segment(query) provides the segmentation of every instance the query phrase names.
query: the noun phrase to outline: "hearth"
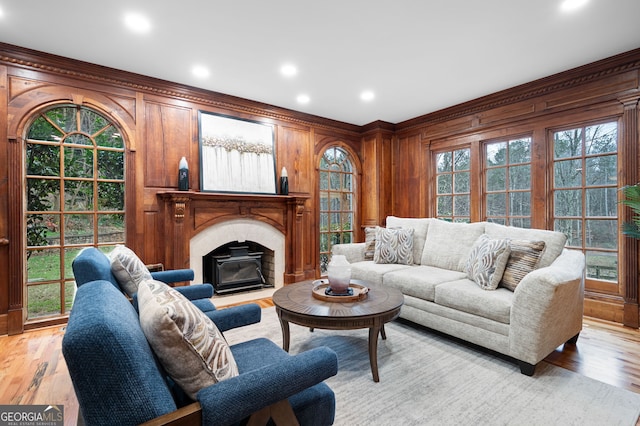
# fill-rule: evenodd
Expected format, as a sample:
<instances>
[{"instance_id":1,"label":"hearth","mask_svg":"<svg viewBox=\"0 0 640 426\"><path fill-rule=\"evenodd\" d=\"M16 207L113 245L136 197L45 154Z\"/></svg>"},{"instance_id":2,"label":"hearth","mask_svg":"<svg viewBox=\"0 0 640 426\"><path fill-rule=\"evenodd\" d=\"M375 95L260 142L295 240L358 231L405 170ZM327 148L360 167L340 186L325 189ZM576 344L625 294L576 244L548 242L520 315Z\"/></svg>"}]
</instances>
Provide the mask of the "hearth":
<instances>
[{"instance_id":1,"label":"hearth","mask_svg":"<svg viewBox=\"0 0 640 426\"><path fill-rule=\"evenodd\" d=\"M274 286L269 279L272 274L268 267L273 263L269 259L273 257L267 248L266 256L262 246L252 243L240 245L236 241L218 248L203 257L203 274L205 281L213 284L215 293L219 295L265 288Z\"/></svg>"}]
</instances>

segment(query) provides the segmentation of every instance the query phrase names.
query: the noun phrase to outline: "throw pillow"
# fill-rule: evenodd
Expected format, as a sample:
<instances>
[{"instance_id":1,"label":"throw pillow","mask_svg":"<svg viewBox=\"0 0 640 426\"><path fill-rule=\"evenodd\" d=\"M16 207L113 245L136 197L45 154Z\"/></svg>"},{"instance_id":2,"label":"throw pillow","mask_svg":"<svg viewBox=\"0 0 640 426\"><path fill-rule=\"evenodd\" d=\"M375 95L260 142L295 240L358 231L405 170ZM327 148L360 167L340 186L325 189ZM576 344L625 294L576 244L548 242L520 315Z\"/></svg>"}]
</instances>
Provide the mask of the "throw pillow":
<instances>
[{"instance_id":1,"label":"throw pillow","mask_svg":"<svg viewBox=\"0 0 640 426\"><path fill-rule=\"evenodd\" d=\"M148 280L152 279L150 272L145 265L133 251L124 245L117 245L109 256L111 264L111 270L122 290L131 297L137 293L139 284L144 280Z\"/></svg>"},{"instance_id":2,"label":"throw pillow","mask_svg":"<svg viewBox=\"0 0 640 426\"><path fill-rule=\"evenodd\" d=\"M370 261L374 259L376 237L376 227L366 227L365 230L365 243L364 256L364 260Z\"/></svg>"},{"instance_id":3,"label":"throw pillow","mask_svg":"<svg viewBox=\"0 0 640 426\"><path fill-rule=\"evenodd\" d=\"M195 400L198 392L202 389L218 382L238 375L238 368L225 338L210 318L209 318L192 303L176 290L161 282L153 280L146 280L139 285L138 298L141 327L147 339L167 373L184 391L189 397Z\"/></svg>"},{"instance_id":4,"label":"throw pillow","mask_svg":"<svg viewBox=\"0 0 640 426\"><path fill-rule=\"evenodd\" d=\"M486 234L482 234L476 241L471 250L467 261L466 270L468 278L477 283L482 289L489 290L493 290L497 289L508 261L510 253L509 241L506 239L491 239Z\"/></svg>"},{"instance_id":5,"label":"throw pillow","mask_svg":"<svg viewBox=\"0 0 640 426\"><path fill-rule=\"evenodd\" d=\"M393 264L405 264L409 265L413 263L413 237L414 229L408 228L385 228L377 227L376 230L374 260L375 263Z\"/></svg>"},{"instance_id":6,"label":"throw pillow","mask_svg":"<svg viewBox=\"0 0 640 426\"><path fill-rule=\"evenodd\" d=\"M545 249L545 241L514 240L510 240L511 253L501 280L500 285L514 292L516 287L526 274L536 269Z\"/></svg>"}]
</instances>

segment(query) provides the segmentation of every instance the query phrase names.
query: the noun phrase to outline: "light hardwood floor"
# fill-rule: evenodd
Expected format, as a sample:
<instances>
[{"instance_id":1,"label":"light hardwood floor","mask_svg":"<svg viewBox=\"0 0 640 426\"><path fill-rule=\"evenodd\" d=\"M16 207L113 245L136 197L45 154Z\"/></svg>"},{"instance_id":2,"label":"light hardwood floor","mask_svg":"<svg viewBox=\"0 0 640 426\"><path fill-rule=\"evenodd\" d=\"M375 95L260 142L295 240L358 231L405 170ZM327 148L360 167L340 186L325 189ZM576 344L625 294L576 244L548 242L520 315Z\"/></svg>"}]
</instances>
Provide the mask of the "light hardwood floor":
<instances>
[{"instance_id":1,"label":"light hardwood floor","mask_svg":"<svg viewBox=\"0 0 640 426\"><path fill-rule=\"evenodd\" d=\"M56 326L27 332L16 336L0 336L0 404L41 404L64 405L65 425L75 426L78 410L78 405L61 351L61 341L64 334L64 326ZM546 358L547 362L597 380L638 393L640 392L640 331L613 323L585 317L583 330L576 346L560 347ZM273 306L269 298L258 301L262 308Z\"/></svg>"}]
</instances>

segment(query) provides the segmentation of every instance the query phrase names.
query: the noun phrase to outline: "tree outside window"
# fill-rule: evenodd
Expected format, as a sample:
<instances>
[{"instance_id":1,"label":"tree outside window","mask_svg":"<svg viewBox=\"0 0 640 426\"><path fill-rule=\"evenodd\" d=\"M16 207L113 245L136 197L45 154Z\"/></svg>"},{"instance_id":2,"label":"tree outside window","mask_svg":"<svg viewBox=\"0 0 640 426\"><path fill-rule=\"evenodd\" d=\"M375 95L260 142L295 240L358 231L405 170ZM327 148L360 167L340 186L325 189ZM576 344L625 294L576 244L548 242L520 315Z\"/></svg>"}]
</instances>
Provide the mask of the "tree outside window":
<instances>
[{"instance_id":1,"label":"tree outside window","mask_svg":"<svg viewBox=\"0 0 640 426\"><path fill-rule=\"evenodd\" d=\"M554 162L553 167L554 209L554 225L556 230L566 234L569 246L582 249L586 256L587 268L587 278L615 282L618 278L618 201L617 179L618 171L618 139L616 122L597 124L557 131L553 135Z\"/></svg>"},{"instance_id":2,"label":"tree outside window","mask_svg":"<svg viewBox=\"0 0 640 426\"><path fill-rule=\"evenodd\" d=\"M322 274L326 274L328 264L331 254L331 249L334 244L349 243L353 242L354 224L355 189L355 173L352 160L347 152L339 147L331 147L326 149L320 160L319 184L320 204L320 269Z\"/></svg>"},{"instance_id":3,"label":"tree outside window","mask_svg":"<svg viewBox=\"0 0 640 426\"><path fill-rule=\"evenodd\" d=\"M116 243L122 244L125 239L124 186L124 141L116 126L100 114L85 107L72 105L59 107L37 114L27 131L25 148L26 194L26 210L25 215L27 246L25 255L27 263L27 319L63 315L70 310L75 290L71 263L82 247L95 246L108 253Z\"/></svg>"},{"instance_id":4,"label":"tree outside window","mask_svg":"<svg viewBox=\"0 0 640 426\"><path fill-rule=\"evenodd\" d=\"M502 141L496 141L485 144L485 176L484 193L485 217L486 221L525 228L531 228L531 137L525 137Z\"/></svg>"},{"instance_id":5,"label":"tree outside window","mask_svg":"<svg viewBox=\"0 0 640 426\"><path fill-rule=\"evenodd\" d=\"M466 148L457 150L437 153L435 157L436 165L436 217L445 220L455 222L470 222L470 180L471 176L470 169L471 164L470 159L470 148Z\"/></svg>"}]
</instances>

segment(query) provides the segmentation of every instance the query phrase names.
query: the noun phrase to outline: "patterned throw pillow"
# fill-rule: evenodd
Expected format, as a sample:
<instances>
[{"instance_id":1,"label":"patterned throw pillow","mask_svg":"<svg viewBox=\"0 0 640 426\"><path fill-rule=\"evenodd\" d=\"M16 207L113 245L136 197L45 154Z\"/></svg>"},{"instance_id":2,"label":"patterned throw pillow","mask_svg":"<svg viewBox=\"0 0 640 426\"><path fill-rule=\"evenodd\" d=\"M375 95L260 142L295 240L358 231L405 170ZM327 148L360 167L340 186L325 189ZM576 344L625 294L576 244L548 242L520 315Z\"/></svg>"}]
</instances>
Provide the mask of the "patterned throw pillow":
<instances>
[{"instance_id":1,"label":"patterned throw pillow","mask_svg":"<svg viewBox=\"0 0 640 426\"><path fill-rule=\"evenodd\" d=\"M514 292L519 283L524 277L528 273L536 269L545 249L545 241L510 240L511 253L499 286L509 289Z\"/></svg>"},{"instance_id":2,"label":"patterned throw pillow","mask_svg":"<svg viewBox=\"0 0 640 426\"><path fill-rule=\"evenodd\" d=\"M413 237L414 229L408 228L385 228L377 227L376 231L374 259L374 263L395 264L405 264L409 265L413 263Z\"/></svg>"},{"instance_id":3,"label":"patterned throw pillow","mask_svg":"<svg viewBox=\"0 0 640 426\"><path fill-rule=\"evenodd\" d=\"M144 280L148 280L152 279L150 272L145 265L135 253L130 249L123 245L117 245L109 256L111 264L111 270L121 288L131 297L137 293L139 284Z\"/></svg>"},{"instance_id":4,"label":"patterned throw pillow","mask_svg":"<svg viewBox=\"0 0 640 426\"><path fill-rule=\"evenodd\" d=\"M492 239L483 233L476 241L471 250L467 261L466 270L468 278L474 281L484 290L493 290L497 289L509 258L510 252L509 240L505 239Z\"/></svg>"},{"instance_id":5,"label":"patterned throw pillow","mask_svg":"<svg viewBox=\"0 0 640 426\"><path fill-rule=\"evenodd\" d=\"M164 283L153 280L142 281L139 287L138 297L141 327L151 346L168 374L192 399L196 400L196 394L202 389L218 382L238 375L238 368L227 342L212 320L181 294Z\"/></svg>"},{"instance_id":6,"label":"patterned throw pillow","mask_svg":"<svg viewBox=\"0 0 640 426\"><path fill-rule=\"evenodd\" d=\"M376 237L376 227L366 227L365 230L365 241L364 260L370 261L374 259Z\"/></svg>"}]
</instances>

